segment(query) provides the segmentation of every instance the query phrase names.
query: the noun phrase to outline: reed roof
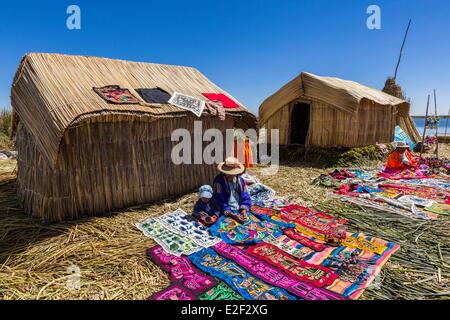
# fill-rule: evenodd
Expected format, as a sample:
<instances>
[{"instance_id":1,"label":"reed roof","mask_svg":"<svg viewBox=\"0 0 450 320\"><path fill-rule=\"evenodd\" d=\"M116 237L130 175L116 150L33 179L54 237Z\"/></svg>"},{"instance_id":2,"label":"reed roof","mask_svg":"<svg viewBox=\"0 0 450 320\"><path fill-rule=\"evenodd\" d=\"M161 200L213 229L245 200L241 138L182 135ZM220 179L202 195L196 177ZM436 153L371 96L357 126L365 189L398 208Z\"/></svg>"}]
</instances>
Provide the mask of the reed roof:
<instances>
[{"instance_id":1,"label":"reed roof","mask_svg":"<svg viewBox=\"0 0 450 320\"><path fill-rule=\"evenodd\" d=\"M264 123L274 114L289 103L301 97L308 99L315 99L324 102L337 109L352 115L357 112L362 100L369 100L379 105L405 106L409 108L409 102L392 96L381 91L352 81L331 77L318 76L307 72L303 72L285 85L274 94L265 100L260 107L259 111L260 119L260 123Z\"/></svg>"},{"instance_id":2,"label":"reed roof","mask_svg":"<svg viewBox=\"0 0 450 320\"><path fill-rule=\"evenodd\" d=\"M30 53L23 58L15 75L11 92L12 105L14 110L36 140L37 147L52 166L56 163L60 143L66 129L79 118L87 115L98 116L109 114L121 113L162 117L189 116L190 112L171 105L151 104L146 103L134 89L159 87L170 93L178 92L199 98L205 99L201 94L205 92L224 93L236 101L240 107L235 109L227 109L227 113L232 114L245 113L254 117L243 105L228 93L213 83L195 68L189 67L126 61L95 57L40 53ZM119 105L108 103L95 92L92 87L101 87L109 85L118 85L123 88L129 89L133 95L143 102L139 104L123 104Z\"/></svg>"}]
</instances>

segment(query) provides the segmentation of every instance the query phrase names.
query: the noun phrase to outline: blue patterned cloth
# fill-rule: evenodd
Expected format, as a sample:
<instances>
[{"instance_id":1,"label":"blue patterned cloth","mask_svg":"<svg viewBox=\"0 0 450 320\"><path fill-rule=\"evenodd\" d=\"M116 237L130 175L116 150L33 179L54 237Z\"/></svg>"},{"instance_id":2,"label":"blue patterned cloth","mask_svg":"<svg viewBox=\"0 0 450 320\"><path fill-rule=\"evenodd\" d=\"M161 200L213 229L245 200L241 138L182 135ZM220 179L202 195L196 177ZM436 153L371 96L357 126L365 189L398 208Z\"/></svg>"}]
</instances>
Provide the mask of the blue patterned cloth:
<instances>
[{"instance_id":1,"label":"blue patterned cloth","mask_svg":"<svg viewBox=\"0 0 450 320\"><path fill-rule=\"evenodd\" d=\"M246 299L251 300L296 300L296 298L279 287L275 287L266 283L249 273L235 262L220 255L211 248L207 248L188 256L191 262L197 267L203 271L226 282L235 290Z\"/></svg>"}]
</instances>

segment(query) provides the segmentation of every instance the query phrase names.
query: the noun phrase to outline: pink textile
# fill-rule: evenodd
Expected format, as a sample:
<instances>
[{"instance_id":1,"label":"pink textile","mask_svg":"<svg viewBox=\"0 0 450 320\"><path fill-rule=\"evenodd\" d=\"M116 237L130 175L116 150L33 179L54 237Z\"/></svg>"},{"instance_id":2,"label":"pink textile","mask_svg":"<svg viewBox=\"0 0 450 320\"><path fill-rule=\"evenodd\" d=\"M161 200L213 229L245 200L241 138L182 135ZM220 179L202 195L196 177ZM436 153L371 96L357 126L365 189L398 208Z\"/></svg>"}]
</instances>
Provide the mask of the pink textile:
<instances>
[{"instance_id":1,"label":"pink textile","mask_svg":"<svg viewBox=\"0 0 450 320\"><path fill-rule=\"evenodd\" d=\"M308 300L345 300L345 297L338 294L322 288L319 288L311 284L295 279L276 268L256 258L234 246L227 244L224 242L220 242L212 247L217 253L225 257L234 261L250 273L269 284L282 288L299 297Z\"/></svg>"}]
</instances>

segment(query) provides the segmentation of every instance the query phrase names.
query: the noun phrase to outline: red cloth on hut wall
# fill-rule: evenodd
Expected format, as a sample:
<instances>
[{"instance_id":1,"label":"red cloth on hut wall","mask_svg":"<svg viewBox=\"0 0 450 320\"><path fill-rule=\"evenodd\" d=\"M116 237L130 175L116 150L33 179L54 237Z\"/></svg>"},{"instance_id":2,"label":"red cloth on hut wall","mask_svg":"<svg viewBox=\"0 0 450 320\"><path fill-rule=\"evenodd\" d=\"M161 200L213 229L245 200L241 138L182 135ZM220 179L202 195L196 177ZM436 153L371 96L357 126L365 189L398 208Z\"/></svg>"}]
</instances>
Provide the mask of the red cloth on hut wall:
<instances>
[{"instance_id":1,"label":"red cloth on hut wall","mask_svg":"<svg viewBox=\"0 0 450 320\"><path fill-rule=\"evenodd\" d=\"M239 152L238 152L240 147L243 147L244 151L244 156L245 156L243 165L244 163L245 168L252 168L254 167L252 149L250 145L250 141L248 139L242 142L240 142L236 140L234 142L234 157L238 159Z\"/></svg>"},{"instance_id":2,"label":"red cloth on hut wall","mask_svg":"<svg viewBox=\"0 0 450 320\"><path fill-rule=\"evenodd\" d=\"M223 94L211 93L202 93L202 95L209 99L211 101L220 101L224 107L225 108L231 109L232 108L239 108L239 105L233 100L227 96Z\"/></svg>"}]
</instances>

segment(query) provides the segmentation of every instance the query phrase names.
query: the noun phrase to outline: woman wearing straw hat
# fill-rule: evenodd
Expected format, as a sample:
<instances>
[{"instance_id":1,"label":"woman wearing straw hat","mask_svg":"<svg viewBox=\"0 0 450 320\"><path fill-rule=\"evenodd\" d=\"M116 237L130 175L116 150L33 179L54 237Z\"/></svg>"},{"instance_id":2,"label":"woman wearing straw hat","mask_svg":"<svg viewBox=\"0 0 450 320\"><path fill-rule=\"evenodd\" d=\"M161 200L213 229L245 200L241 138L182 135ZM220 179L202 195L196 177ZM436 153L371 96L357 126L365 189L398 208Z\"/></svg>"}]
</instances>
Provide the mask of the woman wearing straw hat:
<instances>
[{"instance_id":1,"label":"woman wearing straw hat","mask_svg":"<svg viewBox=\"0 0 450 320\"><path fill-rule=\"evenodd\" d=\"M245 170L244 165L237 159L233 157L229 157L223 162L218 165L218 169L221 173L215 178L213 183L214 193L214 197L222 213L226 216L230 216L243 224L247 219L247 213L252 203L249 195L246 191L246 184L241 175Z\"/></svg>"},{"instance_id":2,"label":"woman wearing straw hat","mask_svg":"<svg viewBox=\"0 0 450 320\"><path fill-rule=\"evenodd\" d=\"M417 169L417 164L412 154L409 150L409 145L405 142L401 141L396 144L396 149L390 154L388 158L387 163L385 170L386 173L391 173L401 171L407 169L413 169L413 170Z\"/></svg>"}]
</instances>

